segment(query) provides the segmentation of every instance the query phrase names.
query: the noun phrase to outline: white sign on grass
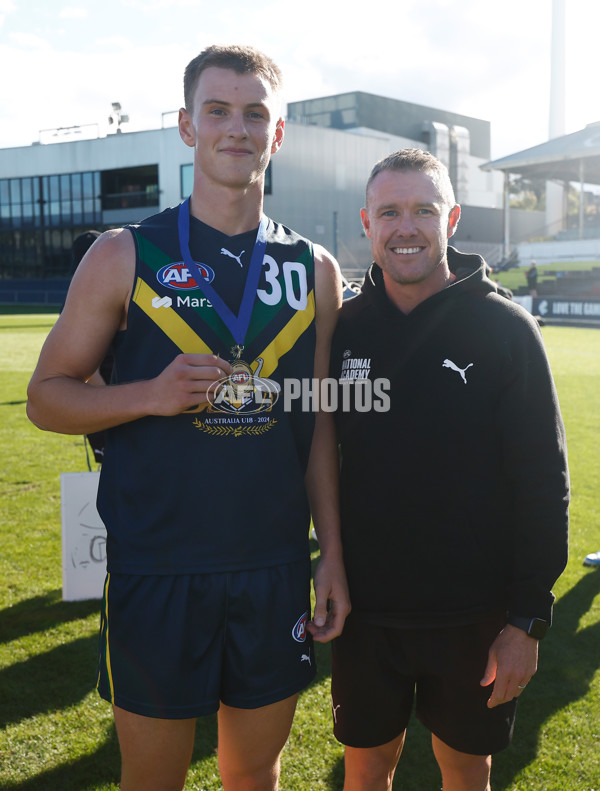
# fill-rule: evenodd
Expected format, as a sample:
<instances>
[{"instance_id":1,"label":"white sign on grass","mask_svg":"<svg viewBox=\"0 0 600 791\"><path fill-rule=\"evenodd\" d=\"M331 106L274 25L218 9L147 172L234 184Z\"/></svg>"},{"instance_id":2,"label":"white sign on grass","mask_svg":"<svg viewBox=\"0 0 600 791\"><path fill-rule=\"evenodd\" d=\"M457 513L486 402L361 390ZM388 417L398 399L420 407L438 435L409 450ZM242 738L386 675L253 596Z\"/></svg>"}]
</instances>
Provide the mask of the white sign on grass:
<instances>
[{"instance_id":1,"label":"white sign on grass","mask_svg":"<svg viewBox=\"0 0 600 791\"><path fill-rule=\"evenodd\" d=\"M63 565L63 600L70 601L102 598L106 569L106 530L96 508L96 499L100 472L79 472L77 473L61 473L62 567Z\"/></svg>"}]
</instances>

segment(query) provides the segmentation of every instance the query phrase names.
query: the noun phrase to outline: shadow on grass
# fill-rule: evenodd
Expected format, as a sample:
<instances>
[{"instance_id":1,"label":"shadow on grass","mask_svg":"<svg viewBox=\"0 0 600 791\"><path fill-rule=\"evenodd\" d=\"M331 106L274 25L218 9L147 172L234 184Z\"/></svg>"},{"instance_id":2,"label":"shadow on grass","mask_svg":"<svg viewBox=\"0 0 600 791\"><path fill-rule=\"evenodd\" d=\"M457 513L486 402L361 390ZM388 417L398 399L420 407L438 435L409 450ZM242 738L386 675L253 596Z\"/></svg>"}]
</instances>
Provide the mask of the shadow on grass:
<instances>
[{"instance_id":1,"label":"shadow on grass","mask_svg":"<svg viewBox=\"0 0 600 791\"><path fill-rule=\"evenodd\" d=\"M16 662L0 671L0 699L2 703L0 710L0 727L5 727L34 716L70 707L82 701L94 687L98 640L95 635L72 640L21 662Z\"/></svg>"},{"instance_id":2,"label":"shadow on grass","mask_svg":"<svg viewBox=\"0 0 600 791\"><path fill-rule=\"evenodd\" d=\"M494 758L493 785L495 791L508 791L521 770L535 761L544 723L558 711L585 696L600 662L600 623L578 632L579 622L600 590L600 572L593 570L584 574L574 587L561 598L555 607L555 624L540 647L540 669L520 703L513 745ZM97 657L97 636L76 639L0 671L1 728L38 714L68 708L82 701L93 687ZM110 738L93 753L65 763L54 769L39 773L24 782L5 786L26 791L81 791L118 783L120 760L116 737L112 729ZM60 591L53 591L6 609L0 613L0 639L5 641L47 630L67 622L89 616L100 609L97 601L67 603L60 601ZM424 788L439 788L441 782L431 749L429 732L413 718L408 730L406 746L397 770L394 787L406 791L420 791ZM217 741L215 716L198 719L193 761L197 762L214 753ZM331 672L329 645L315 644L315 653L318 665L317 682L327 681ZM339 759L328 772L328 787L333 791L341 791L343 784L343 762Z\"/></svg>"},{"instance_id":3,"label":"shadow on grass","mask_svg":"<svg viewBox=\"0 0 600 791\"><path fill-rule=\"evenodd\" d=\"M578 632L580 619L589 611L594 599L600 591L600 573L597 569L585 573L573 588L568 591L556 604L552 628L540 646L539 670L519 703L513 745L495 757L493 771L494 789L501 791L512 788L514 779L521 770L535 761L539 742L545 722L557 712L586 696L589 691L591 682L600 664L600 623L596 623Z\"/></svg>"},{"instance_id":4,"label":"shadow on grass","mask_svg":"<svg viewBox=\"0 0 600 791\"><path fill-rule=\"evenodd\" d=\"M27 635L46 631L66 623L86 618L95 613L100 614L101 602L97 600L90 600L75 602L65 602L61 600L62 591L58 589L26 600L0 611L0 644L21 638Z\"/></svg>"},{"instance_id":5,"label":"shadow on grass","mask_svg":"<svg viewBox=\"0 0 600 791\"><path fill-rule=\"evenodd\" d=\"M495 791L507 791L514 788L514 780L524 768L535 762L545 722L555 714L588 694L592 680L600 665L600 622L578 631L580 619L589 611L593 601L600 591L600 570L593 570L585 573L575 586L557 601L554 614L554 625L540 647L539 669L518 707L514 739L511 746L494 757L492 773L492 786ZM407 733L406 743L396 772L393 788L404 791L421 791L425 788L436 789L441 787L441 777L432 752L430 734L413 715ZM328 647L317 646L316 654L319 664L318 681L330 675L331 670ZM343 761L339 760L332 768L328 776L329 789L339 791L343 788Z\"/></svg>"},{"instance_id":6,"label":"shadow on grass","mask_svg":"<svg viewBox=\"0 0 600 791\"><path fill-rule=\"evenodd\" d=\"M56 646L21 661L17 661L0 671L0 727L19 722L34 715L68 707L80 702L94 688L98 638L96 634L77 638ZM45 634L67 623L88 617L100 611L100 601L62 602L60 589L21 602L0 612L0 642L5 643L30 635Z\"/></svg>"},{"instance_id":7,"label":"shadow on grass","mask_svg":"<svg viewBox=\"0 0 600 791\"><path fill-rule=\"evenodd\" d=\"M67 709L81 703L94 687L96 679L98 636L94 634L70 640L20 662L16 662L0 670L0 728L20 723L34 716ZM114 726L108 740L98 746L95 752L66 762L55 768L34 774L34 766L29 780L1 786L2 788L26 791L79 791L118 784L120 771L120 755ZM46 632L67 623L99 613L101 603L96 600L77 602L62 602L60 589L19 603L0 612L0 641L5 643L30 635ZM194 763L213 754L217 744L216 717L206 717L198 720L193 758Z\"/></svg>"},{"instance_id":8,"label":"shadow on grass","mask_svg":"<svg viewBox=\"0 0 600 791\"><path fill-rule=\"evenodd\" d=\"M21 791L83 791L96 789L101 786L112 784L117 787L119 782L120 772L120 755L116 733L113 729L109 738L96 752L65 763L55 768L38 773L27 780L3 786L7 791L14 789Z\"/></svg>"},{"instance_id":9,"label":"shadow on grass","mask_svg":"<svg viewBox=\"0 0 600 791\"><path fill-rule=\"evenodd\" d=\"M111 786L118 787L120 775L120 754L116 732L113 727L108 739L93 753L65 763L53 769L39 773L27 780L3 786L7 791L19 789L19 791L94 791L100 787ZM197 721L196 738L192 762L198 761L214 752L216 744L216 717L210 716Z\"/></svg>"}]
</instances>

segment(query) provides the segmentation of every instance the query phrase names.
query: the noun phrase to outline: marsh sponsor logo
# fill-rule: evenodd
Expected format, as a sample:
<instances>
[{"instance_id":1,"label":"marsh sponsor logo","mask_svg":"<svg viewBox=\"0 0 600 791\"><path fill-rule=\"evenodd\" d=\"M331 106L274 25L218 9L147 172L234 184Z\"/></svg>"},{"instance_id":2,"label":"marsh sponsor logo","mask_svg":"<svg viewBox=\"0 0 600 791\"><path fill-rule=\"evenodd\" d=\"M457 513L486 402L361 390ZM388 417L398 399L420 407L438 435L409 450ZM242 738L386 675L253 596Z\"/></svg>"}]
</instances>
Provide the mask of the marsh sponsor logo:
<instances>
[{"instance_id":1,"label":"marsh sponsor logo","mask_svg":"<svg viewBox=\"0 0 600 791\"><path fill-rule=\"evenodd\" d=\"M187 296L185 297L177 296L177 307L196 308L212 308L213 306L211 302L205 297L199 297L201 298Z\"/></svg>"},{"instance_id":2,"label":"marsh sponsor logo","mask_svg":"<svg viewBox=\"0 0 600 791\"><path fill-rule=\"evenodd\" d=\"M152 306L156 309L164 308L168 308L172 307L173 301L169 296L160 297L155 295L152 300Z\"/></svg>"},{"instance_id":3,"label":"marsh sponsor logo","mask_svg":"<svg viewBox=\"0 0 600 791\"><path fill-rule=\"evenodd\" d=\"M170 308L174 305L179 308L213 308L212 304L206 297L177 296L175 303L171 297L167 296L160 297L156 296L152 298L152 307L156 309L165 308Z\"/></svg>"}]
</instances>

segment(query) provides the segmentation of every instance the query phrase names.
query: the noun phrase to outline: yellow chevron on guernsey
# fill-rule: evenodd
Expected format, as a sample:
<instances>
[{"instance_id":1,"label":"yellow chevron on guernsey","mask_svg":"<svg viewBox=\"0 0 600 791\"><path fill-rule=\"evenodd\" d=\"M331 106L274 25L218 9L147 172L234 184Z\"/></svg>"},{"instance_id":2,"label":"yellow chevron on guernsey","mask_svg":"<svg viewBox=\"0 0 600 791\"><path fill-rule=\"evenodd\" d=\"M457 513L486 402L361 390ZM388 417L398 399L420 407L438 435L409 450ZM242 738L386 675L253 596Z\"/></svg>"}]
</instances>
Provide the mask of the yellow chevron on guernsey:
<instances>
[{"instance_id":1,"label":"yellow chevron on guernsey","mask_svg":"<svg viewBox=\"0 0 600 791\"><path fill-rule=\"evenodd\" d=\"M163 307L159 310L153 308L152 302L153 298L160 299L156 293L142 278L138 277L133 296L133 300L148 316L180 349L184 353L197 353L212 354L213 352L180 316L171 308Z\"/></svg>"},{"instance_id":2,"label":"yellow chevron on guernsey","mask_svg":"<svg viewBox=\"0 0 600 791\"><path fill-rule=\"evenodd\" d=\"M162 331L185 353L205 353L212 354L213 352L180 316L173 308L162 307L159 311L153 307L152 299L160 299L156 293L142 278L138 277L132 299ZM268 346L259 355L264 361L260 376L267 377L277 368L279 359L292 348L300 336L311 324L315 315L315 305L314 290L308 294L306 309L297 311Z\"/></svg>"},{"instance_id":3,"label":"yellow chevron on guernsey","mask_svg":"<svg viewBox=\"0 0 600 791\"><path fill-rule=\"evenodd\" d=\"M314 290L308 295L306 308L296 313L260 355L265 360L261 373L261 377L269 377L277 367L279 359L292 348L298 339L311 324L315 315L315 303Z\"/></svg>"}]
</instances>

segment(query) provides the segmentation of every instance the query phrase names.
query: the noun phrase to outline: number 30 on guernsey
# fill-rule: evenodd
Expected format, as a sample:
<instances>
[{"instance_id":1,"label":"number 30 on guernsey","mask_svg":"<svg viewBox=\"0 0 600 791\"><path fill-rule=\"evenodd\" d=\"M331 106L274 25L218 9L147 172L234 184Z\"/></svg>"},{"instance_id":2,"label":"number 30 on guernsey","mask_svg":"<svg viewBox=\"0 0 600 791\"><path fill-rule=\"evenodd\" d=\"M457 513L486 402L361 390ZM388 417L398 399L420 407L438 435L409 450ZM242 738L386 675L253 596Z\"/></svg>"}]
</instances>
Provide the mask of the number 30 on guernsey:
<instances>
[{"instance_id":1,"label":"number 30 on guernsey","mask_svg":"<svg viewBox=\"0 0 600 791\"><path fill-rule=\"evenodd\" d=\"M285 261L282 266L286 300L291 307L296 310L304 310L307 305L307 279L305 266L299 262ZM282 296L282 288L278 279L279 273L279 267L276 261L271 256L265 255L263 264L268 267L265 272L265 279L269 289L257 289L257 294L263 303L271 306L280 303Z\"/></svg>"}]
</instances>

